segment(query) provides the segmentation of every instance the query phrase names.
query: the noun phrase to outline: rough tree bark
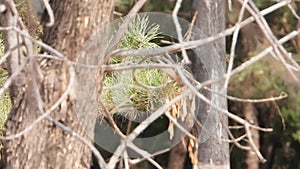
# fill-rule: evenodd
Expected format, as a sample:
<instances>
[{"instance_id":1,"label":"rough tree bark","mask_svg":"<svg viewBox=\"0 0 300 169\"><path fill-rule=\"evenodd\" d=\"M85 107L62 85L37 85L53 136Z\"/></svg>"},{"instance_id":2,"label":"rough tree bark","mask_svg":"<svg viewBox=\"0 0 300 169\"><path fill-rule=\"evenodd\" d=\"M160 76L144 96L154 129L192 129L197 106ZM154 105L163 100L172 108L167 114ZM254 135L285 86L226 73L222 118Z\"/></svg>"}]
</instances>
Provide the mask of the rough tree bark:
<instances>
[{"instance_id":1,"label":"rough tree bark","mask_svg":"<svg viewBox=\"0 0 300 169\"><path fill-rule=\"evenodd\" d=\"M199 134L199 140L201 143L199 146L199 159L198 167L202 169L229 169L229 147L228 143L221 141L220 138L227 139L227 134L224 127L227 127L227 118L223 116L221 112L206 104L201 101L199 101L196 108L197 118L204 127ZM226 70L225 38L216 41L211 44L195 49L197 56L192 58L192 71L196 79L200 81L205 81L211 79L217 78L224 75ZM225 5L226 1L222 0L217 0L213 1L209 0L194 0L193 5L194 11L197 11L198 13L195 25L200 29L201 33L193 38L202 38L210 36L220 32L225 29ZM225 97L207 92L203 92L210 100L213 104L223 109L227 109L227 102ZM220 93L226 94L226 89L223 89L223 83L218 83L210 86L211 89Z\"/></svg>"},{"instance_id":2,"label":"rough tree bark","mask_svg":"<svg viewBox=\"0 0 300 169\"><path fill-rule=\"evenodd\" d=\"M86 145L62 130L51 122L44 120L33 128L32 130L20 138L2 142L4 145L3 152L4 168L11 169L31 169L35 168L44 169L52 168L65 169L75 169L90 168L92 160L91 156L91 152ZM55 24L50 28L45 27L43 41L62 53L66 59L73 61L77 59L79 54L83 49L85 43L93 33L99 29L101 25L108 22L111 16L114 0L91 0L87 1L77 0L52 0L51 5L53 9L55 17ZM44 63L41 71L44 79L35 79L34 72L25 71L25 75L21 83L15 81L11 87L12 95L19 99L14 99L14 105L7 122L4 131L4 135L8 136L21 131L32 123L37 117L41 115L35 93L39 90L44 105L43 109L48 110L52 104L56 102L65 90L69 80L68 66L65 62L59 61L55 61L50 59ZM65 125L77 133L89 140L76 116L75 108L72 93L70 93L68 97L50 116ZM1 15L1 26L7 26L11 25L13 15L11 10L6 10L5 16ZM19 62L14 61L19 56L11 54L9 64L14 70L20 67ZM5 39L10 39L19 35L11 31L5 35ZM9 44L8 48L12 48L14 44ZM96 54L89 55L87 50L87 56L93 56ZM9 0L2 0L6 4ZM87 116L92 115L87 112ZM11 21L7 22L10 17ZM12 64L19 63L16 65Z\"/></svg>"}]
</instances>

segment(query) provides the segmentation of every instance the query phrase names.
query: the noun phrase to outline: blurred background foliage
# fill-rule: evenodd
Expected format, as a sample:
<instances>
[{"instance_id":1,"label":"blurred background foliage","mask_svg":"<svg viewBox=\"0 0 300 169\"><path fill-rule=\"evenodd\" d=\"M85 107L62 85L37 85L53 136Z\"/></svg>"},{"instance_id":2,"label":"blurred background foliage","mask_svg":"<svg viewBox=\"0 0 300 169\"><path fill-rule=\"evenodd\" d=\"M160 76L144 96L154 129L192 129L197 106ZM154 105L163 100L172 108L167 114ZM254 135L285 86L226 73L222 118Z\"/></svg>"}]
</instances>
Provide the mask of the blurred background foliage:
<instances>
[{"instance_id":1,"label":"blurred background foliage","mask_svg":"<svg viewBox=\"0 0 300 169\"><path fill-rule=\"evenodd\" d=\"M288 94L288 98L278 101L254 104L259 125L263 127L271 127L275 130L270 133L265 133L261 132L259 141L262 153L268 160L266 164L261 164L260 168L267 169L274 169L278 168L287 169L300 169L300 87L290 77L288 73L279 62L270 56L254 64L243 72L233 77L231 81L228 93L230 95L242 98L263 98L280 95L281 91ZM254 23L252 26L246 27L241 30L236 55L235 66L239 65L262 50L267 44L258 26ZM294 16L288 7L284 7L266 16L265 17L277 38L282 37L290 32L299 28L299 22ZM158 0L149 0L142 10L145 12L162 12L171 13L176 1L172 0L156 1ZM37 26L37 22L26 9L28 8L22 0L18 0L20 14L28 27L31 34L37 36L36 32L41 32L41 29ZM245 162L246 152L232 145L231 162L231 167L234 169L246 168ZM0 97L0 130L4 123L11 106L8 93ZM117 0L115 10L120 14L114 16L126 15L137 0ZM300 51L298 40L300 39L296 38L283 45L300 64L299 49ZM238 17L240 6L233 0L233 7L232 11L227 10L227 27L233 26ZM192 14L191 10L191 0L183 0L183 4L178 15L190 21ZM243 117L243 104L229 100L229 110ZM253 0L261 10L275 3L273 0ZM2 86L7 77L7 71L1 65L0 72L0 85ZM1 35L0 48L1 56L3 56L4 50L3 40ZM300 7L297 3L292 3L293 8L300 13ZM229 53L231 37L227 37L227 52ZM232 133L237 136L243 132L237 130ZM230 122L233 126L235 123Z\"/></svg>"},{"instance_id":2,"label":"blurred background foliage","mask_svg":"<svg viewBox=\"0 0 300 169\"><path fill-rule=\"evenodd\" d=\"M6 120L7 115L11 107L11 104L8 91L7 91L1 96L0 97L0 135L2 135L2 131L4 124ZM0 87L2 87L6 80L8 76L8 72L6 71L6 67L4 63L0 68ZM3 40L2 33L0 35L0 56L2 57L4 53L4 44Z\"/></svg>"}]
</instances>

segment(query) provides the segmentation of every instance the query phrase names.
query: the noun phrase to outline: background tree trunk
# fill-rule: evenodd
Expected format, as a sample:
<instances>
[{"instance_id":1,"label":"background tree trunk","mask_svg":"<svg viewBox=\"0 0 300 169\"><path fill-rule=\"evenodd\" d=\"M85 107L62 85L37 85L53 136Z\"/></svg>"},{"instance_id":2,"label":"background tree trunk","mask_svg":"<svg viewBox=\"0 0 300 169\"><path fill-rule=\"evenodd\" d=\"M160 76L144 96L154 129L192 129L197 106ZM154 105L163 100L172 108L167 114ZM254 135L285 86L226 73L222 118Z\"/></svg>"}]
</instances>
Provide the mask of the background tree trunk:
<instances>
[{"instance_id":1,"label":"background tree trunk","mask_svg":"<svg viewBox=\"0 0 300 169\"><path fill-rule=\"evenodd\" d=\"M186 138L182 138L184 139L176 145L176 146L171 149L169 157L168 165L168 169L184 169L185 161L187 154L187 146L186 148L187 143L187 139Z\"/></svg>"},{"instance_id":2,"label":"background tree trunk","mask_svg":"<svg viewBox=\"0 0 300 169\"><path fill-rule=\"evenodd\" d=\"M244 103L243 106L244 111L243 109L245 119L251 123L255 125L258 125L258 120L256 114L257 113L254 105L252 104L254 103ZM247 169L258 169L259 167L260 162L256 154L252 151L247 151L245 162L247 166ZM260 139L259 132L258 130L250 129L251 132L253 140L258 149L260 149Z\"/></svg>"},{"instance_id":3,"label":"background tree trunk","mask_svg":"<svg viewBox=\"0 0 300 169\"><path fill-rule=\"evenodd\" d=\"M227 139L227 134L224 127L227 127L227 118L221 115L223 114L201 101L198 101L196 112L199 120L205 128L199 134L199 140L202 144L199 145L199 168L204 169L218 168L227 169L229 168L229 144L221 141L220 138ZM192 71L196 79L202 82L210 79L214 79L224 75L226 70L225 40L225 37L209 45L205 45L196 49L197 57L192 58ZM222 0L217 0L213 1L207 0L194 0L193 5L194 11L197 11L198 13L195 25L200 29L201 33L193 38L202 38L210 36L220 32L225 29L225 7L226 1ZM211 100L211 103L223 109L227 109L227 100L222 96L206 92L202 92ZM223 83L218 83L210 86L211 89L220 93L226 94L226 92L223 88Z\"/></svg>"},{"instance_id":4,"label":"background tree trunk","mask_svg":"<svg viewBox=\"0 0 300 169\"><path fill-rule=\"evenodd\" d=\"M13 168L20 169L20 168L29 169L37 168L42 169L46 168L69 169L75 169L90 168L92 159L91 152L88 147L49 121L44 120L33 128L32 130L20 138L4 142L4 152L5 168L9 169ZM99 27L109 21L111 16L114 0L92 0L88 1L74 0L53 0L51 5L53 9L55 17L55 23L51 28L44 27L44 42L61 52L67 60L76 61L85 44L91 35L101 28ZM36 80L26 78L27 87L20 96L20 100L19 104L15 104L10 114L4 130L4 135L8 136L21 131L32 123L41 114L38 110L38 103L35 97L36 87L39 87L44 105L44 110L48 110L60 97L68 85L69 81L68 65L65 62L52 60L47 60L42 69L43 75L43 82L35 84L31 82ZM77 133L89 140L76 115L73 97L71 92L68 97L51 115L51 117L65 125ZM96 116L87 112L86 116ZM91 51L92 55L86 55L92 57L96 54ZM85 91L89 93L94 91ZM20 88L16 89L12 90L20 90Z\"/></svg>"}]
</instances>

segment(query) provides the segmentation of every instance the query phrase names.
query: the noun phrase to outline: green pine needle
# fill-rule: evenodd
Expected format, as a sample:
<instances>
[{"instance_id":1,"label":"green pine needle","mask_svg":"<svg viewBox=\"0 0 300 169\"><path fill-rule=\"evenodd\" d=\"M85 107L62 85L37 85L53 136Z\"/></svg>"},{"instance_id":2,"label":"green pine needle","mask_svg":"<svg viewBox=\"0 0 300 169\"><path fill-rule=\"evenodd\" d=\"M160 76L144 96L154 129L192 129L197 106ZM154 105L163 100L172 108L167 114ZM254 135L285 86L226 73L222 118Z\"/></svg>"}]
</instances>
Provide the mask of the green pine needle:
<instances>
[{"instance_id":1,"label":"green pine needle","mask_svg":"<svg viewBox=\"0 0 300 169\"><path fill-rule=\"evenodd\" d=\"M104 88L101 94L106 106L110 109L118 108L120 111L118 112L135 118L139 113L143 112L150 113L164 104L166 99L172 93L177 92L177 86L175 83L166 85L168 80L171 80L164 71L159 69L155 69L145 68L146 69L129 70L110 73L106 73L104 84ZM159 38L159 25L155 24L150 24L149 19L147 15L137 15L129 25L127 30L124 35L119 44L119 48L144 49L149 49L158 48L159 46L151 41L155 39ZM140 56L130 57L124 58L126 59L115 57L108 63L113 64L126 64L130 65L141 64L147 64L158 63L153 59L143 59L145 58ZM157 56L156 59L163 56ZM135 76L136 80L133 80Z\"/></svg>"}]
</instances>

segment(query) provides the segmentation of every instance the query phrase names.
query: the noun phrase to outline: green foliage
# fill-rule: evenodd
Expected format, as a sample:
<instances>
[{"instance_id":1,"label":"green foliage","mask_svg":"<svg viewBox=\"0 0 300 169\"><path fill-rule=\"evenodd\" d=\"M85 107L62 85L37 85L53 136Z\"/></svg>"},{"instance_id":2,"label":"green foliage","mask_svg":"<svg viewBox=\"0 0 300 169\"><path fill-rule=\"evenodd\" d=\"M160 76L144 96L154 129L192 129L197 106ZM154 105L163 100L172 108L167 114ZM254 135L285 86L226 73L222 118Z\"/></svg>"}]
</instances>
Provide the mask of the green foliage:
<instances>
[{"instance_id":1,"label":"green foliage","mask_svg":"<svg viewBox=\"0 0 300 169\"><path fill-rule=\"evenodd\" d=\"M148 49L160 47L156 44L150 41L159 38L159 25L155 24L149 25L149 21L148 16L144 15L143 16L137 15L129 25L127 30L124 35L124 36L121 40L119 47L122 48L144 49Z\"/></svg>"},{"instance_id":2,"label":"green foliage","mask_svg":"<svg viewBox=\"0 0 300 169\"><path fill-rule=\"evenodd\" d=\"M5 93L4 95L0 97L0 135L2 135L2 130L7 117L7 115L11 108L11 103L10 98L8 93ZM4 70L0 68L0 87L2 87L6 80L7 76L7 71Z\"/></svg>"},{"instance_id":3,"label":"green foliage","mask_svg":"<svg viewBox=\"0 0 300 169\"><path fill-rule=\"evenodd\" d=\"M253 99L257 98L268 97L268 96L271 91L273 92L280 93L283 89L277 86L282 82L279 75L278 77L276 70L275 72L271 72L270 70L269 63L265 61L261 61L252 65L248 68L239 74L233 77L232 79L231 88L229 89L230 93L231 94L238 97L247 98L253 98ZM247 92L244 91L247 90Z\"/></svg>"},{"instance_id":4,"label":"green foliage","mask_svg":"<svg viewBox=\"0 0 300 169\"><path fill-rule=\"evenodd\" d=\"M293 139L300 143L300 130L298 130L292 134Z\"/></svg>"},{"instance_id":5,"label":"green foliage","mask_svg":"<svg viewBox=\"0 0 300 169\"><path fill-rule=\"evenodd\" d=\"M7 94L6 92L3 96L0 96L0 135L2 135L2 130L7 117L7 115L11 108L11 103L8 92ZM0 68L0 87L2 87L6 80L8 75L8 72ZM4 41L1 32L0 37L0 55L2 56L4 53Z\"/></svg>"},{"instance_id":6,"label":"green foliage","mask_svg":"<svg viewBox=\"0 0 300 169\"><path fill-rule=\"evenodd\" d=\"M298 142L299 144L300 142L300 123L299 118L300 120L300 113L299 115L300 109L299 105L296 109L291 109L291 107L285 107L285 105L282 109L282 112L285 119L287 123L288 129L288 130L291 134L291 138ZM300 103L298 100L298 104ZM298 97L297 99L299 100Z\"/></svg>"},{"instance_id":7,"label":"green foliage","mask_svg":"<svg viewBox=\"0 0 300 169\"><path fill-rule=\"evenodd\" d=\"M11 108L11 103L8 92L7 94L6 92L3 96L0 96L0 135L2 135L2 133L3 127L7 117L7 115ZM7 71L0 68L0 87L2 87L6 80L8 75L8 73ZM0 37L0 55L2 56L4 53L4 41L1 32Z\"/></svg>"},{"instance_id":8,"label":"green foliage","mask_svg":"<svg viewBox=\"0 0 300 169\"><path fill-rule=\"evenodd\" d=\"M104 88L102 92L102 97L109 109L117 108L125 108L124 112L117 112L120 113L127 114L132 117L136 117L139 111L149 113L164 104L167 97L169 97L172 92L176 92L177 86L173 81L170 85L167 81L170 80L167 74L163 70L155 68L144 68L142 69L129 70L110 73L106 73L104 83ZM146 49L158 48L159 46L151 41L158 38L159 38L159 25L155 24L150 25L148 18L148 16L144 15L143 16L137 15L129 25L127 30L118 45L121 48ZM147 64L157 63L157 61L163 57L159 56L149 58L141 57L143 56L133 57L130 56L125 58L113 58L110 62L110 64L124 64L128 65Z\"/></svg>"},{"instance_id":9,"label":"green foliage","mask_svg":"<svg viewBox=\"0 0 300 169\"><path fill-rule=\"evenodd\" d=\"M2 56L4 53L5 49L3 35L1 31L0 34L0 55Z\"/></svg>"}]
</instances>

